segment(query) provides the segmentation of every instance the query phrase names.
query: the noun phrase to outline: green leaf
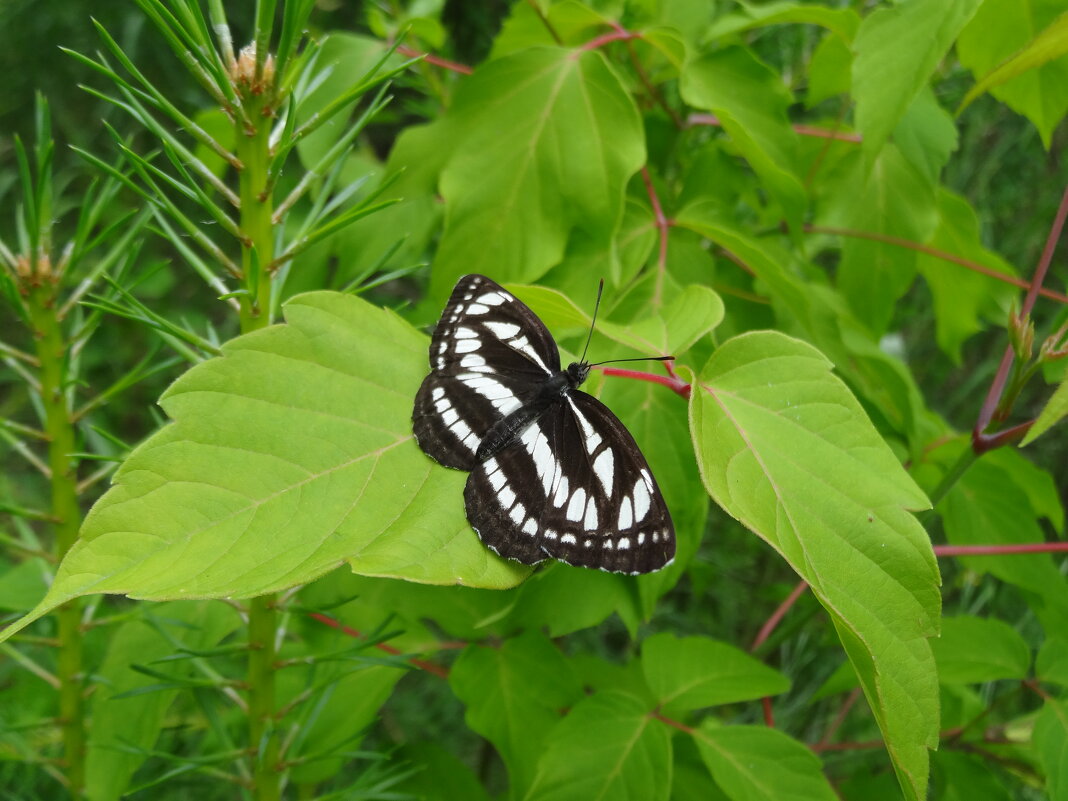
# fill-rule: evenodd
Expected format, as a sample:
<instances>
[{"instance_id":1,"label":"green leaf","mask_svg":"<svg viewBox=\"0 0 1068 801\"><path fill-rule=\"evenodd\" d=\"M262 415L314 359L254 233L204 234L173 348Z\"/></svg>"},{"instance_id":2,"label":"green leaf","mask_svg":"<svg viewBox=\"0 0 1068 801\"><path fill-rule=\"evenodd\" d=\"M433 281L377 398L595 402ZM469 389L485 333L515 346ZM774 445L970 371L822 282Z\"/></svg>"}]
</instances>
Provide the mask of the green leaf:
<instances>
[{"instance_id":1,"label":"green leaf","mask_svg":"<svg viewBox=\"0 0 1068 801\"><path fill-rule=\"evenodd\" d=\"M224 356L195 366L167 391L160 402L174 421L138 447L117 472L114 486L91 510L48 595L32 614L37 616L72 597L88 593L123 593L139 598L247 597L305 583L348 560L355 572L424 582L501 588L516 585L530 569L498 558L482 546L467 524L461 500L465 474L440 468L420 451L411 432L411 404L427 368L428 339L392 313L345 294L322 292L296 297L285 306L287 323L237 338L223 347Z\"/></svg>"},{"instance_id":2,"label":"green leaf","mask_svg":"<svg viewBox=\"0 0 1068 801\"><path fill-rule=\"evenodd\" d=\"M863 135L863 147L869 163L879 152L915 97L927 83L931 75L980 4L981 0L912 0L892 7L879 9L863 20L853 45L856 56L853 66L852 84L857 106L856 113L857 128Z\"/></svg>"},{"instance_id":3,"label":"green leaf","mask_svg":"<svg viewBox=\"0 0 1068 801\"><path fill-rule=\"evenodd\" d=\"M493 60L534 47L550 47L556 45L578 46L609 28L610 20L586 4L572 0L551 3L545 13L537 10L534 3L522 3L514 4L498 35L494 39L489 59Z\"/></svg>"},{"instance_id":4,"label":"green leaf","mask_svg":"<svg viewBox=\"0 0 1068 801\"><path fill-rule=\"evenodd\" d=\"M826 8L815 5L784 1L776 2L751 3L740 0L742 11L721 16L710 28L705 36L707 42L729 34L777 24L811 24L823 27L848 44L855 35L861 19L851 8Z\"/></svg>"},{"instance_id":5,"label":"green leaf","mask_svg":"<svg viewBox=\"0 0 1068 801\"><path fill-rule=\"evenodd\" d=\"M923 798L928 770L928 749L937 743L938 709L934 664L927 638L937 632L940 602L938 569L926 534L908 510L928 507L928 500L903 469L844 385L829 373L830 363L811 346L772 331L740 335L720 347L695 379L691 402L691 430L702 476L709 494L729 513L775 548L810 586L832 618L860 678L908 798Z\"/></svg>"},{"instance_id":6,"label":"green leaf","mask_svg":"<svg viewBox=\"0 0 1068 801\"><path fill-rule=\"evenodd\" d=\"M780 76L745 48L731 47L704 56L687 64L682 74L680 88L683 99L691 105L714 113L738 149L764 182L768 190L780 203L791 230L799 230L806 203L805 192L798 175L797 153L798 141L787 115L787 108L793 101Z\"/></svg>"},{"instance_id":7,"label":"green leaf","mask_svg":"<svg viewBox=\"0 0 1068 801\"><path fill-rule=\"evenodd\" d=\"M851 88L851 72L854 55L848 44L837 36L827 35L817 45L808 64L808 84L805 103L808 108L812 108L828 98L848 94Z\"/></svg>"},{"instance_id":8,"label":"green leaf","mask_svg":"<svg viewBox=\"0 0 1068 801\"><path fill-rule=\"evenodd\" d=\"M820 759L805 745L774 729L762 726L722 726L709 718L692 734L701 755L717 784L732 801L835 801L838 797L822 772Z\"/></svg>"},{"instance_id":9,"label":"green leaf","mask_svg":"<svg viewBox=\"0 0 1068 801\"><path fill-rule=\"evenodd\" d=\"M627 180L639 169L645 158L642 128L634 102L599 52L537 47L486 63L461 85L447 116L447 142L457 143L439 184L446 206L446 223L431 279L432 296L443 299L460 276L475 271L489 274L499 281L533 281L562 259L570 233L577 229L596 241L611 242L621 221Z\"/></svg>"},{"instance_id":10,"label":"green leaf","mask_svg":"<svg viewBox=\"0 0 1068 801\"><path fill-rule=\"evenodd\" d=\"M1025 679L1030 667L1030 649L1019 633L1007 624L996 618L987 619L971 616L943 618L941 636L931 643L938 669L940 681L944 683L979 683L1003 679Z\"/></svg>"},{"instance_id":11,"label":"green leaf","mask_svg":"<svg viewBox=\"0 0 1068 801\"><path fill-rule=\"evenodd\" d=\"M1061 0L986 0L961 34L957 47L960 62L976 76L978 82L967 94L957 110L958 116L975 99L987 91L1032 122L1038 130L1047 149L1051 146L1052 132L1068 110L1068 17Z\"/></svg>"},{"instance_id":12,"label":"green leaf","mask_svg":"<svg viewBox=\"0 0 1068 801\"><path fill-rule=\"evenodd\" d=\"M494 744L507 766L514 797L528 788L535 776L538 757L546 748L547 736L560 719L563 710L582 696L581 688L571 673L567 661L548 639L536 631L530 631L495 648L478 645L468 645L450 671L449 684L466 707L465 719L470 727Z\"/></svg>"},{"instance_id":13,"label":"green leaf","mask_svg":"<svg viewBox=\"0 0 1068 801\"><path fill-rule=\"evenodd\" d=\"M1021 443L1021 447L1028 445L1061 421L1068 415L1068 378L1055 389Z\"/></svg>"},{"instance_id":14,"label":"green leaf","mask_svg":"<svg viewBox=\"0 0 1068 801\"><path fill-rule=\"evenodd\" d=\"M790 682L786 677L732 645L703 637L678 638L668 632L651 636L643 642L641 656L644 673L659 705L679 710L689 710L776 695L789 690Z\"/></svg>"},{"instance_id":15,"label":"green leaf","mask_svg":"<svg viewBox=\"0 0 1068 801\"><path fill-rule=\"evenodd\" d=\"M749 236L717 220L713 209L705 203L690 206L679 212L677 222L711 240L738 259L760 280L764 291L770 294L781 326L791 333L806 337L834 362L835 366L872 410L882 415L887 426L916 441L916 448L922 447L928 440L917 429L918 420L924 413L923 398L906 366L882 350L834 291L794 276L782 266L787 257L754 240Z\"/></svg>"},{"instance_id":16,"label":"green leaf","mask_svg":"<svg viewBox=\"0 0 1068 801\"><path fill-rule=\"evenodd\" d=\"M601 624L615 611L625 620L633 620L639 617L631 580L619 574L612 574L558 564L538 571L514 591L515 599L506 619L509 628L544 630L553 638Z\"/></svg>"},{"instance_id":17,"label":"green leaf","mask_svg":"<svg viewBox=\"0 0 1068 801\"><path fill-rule=\"evenodd\" d=\"M52 566L42 559L36 558L27 558L4 571L0 576L0 610L9 611L22 611L32 606L47 589L52 573ZM5 513L11 513L12 509L5 509Z\"/></svg>"},{"instance_id":18,"label":"green leaf","mask_svg":"<svg viewBox=\"0 0 1068 801\"><path fill-rule=\"evenodd\" d=\"M985 455L970 467L938 506L947 538L953 545L990 545L1039 543L1045 541L1043 531L1036 518L1038 511L1026 488L1032 479L1032 471L1019 468L1027 462L1018 454L1005 456L998 452ZM1028 594L1031 608L1048 631L1060 631L1068 628L1068 586L1050 554L1012 554L958 557L965 567L978 573L988 573L1023 590Z\"/></svg>"},{"instance_id":19,"label":"green leaf","mask_svg":"<svg viewBox=\"0 0 1068 801\"><path fill-rule=\"evenodd\" d=\"M1047 638L1037 653L1035 661L1035 675L1039 681L1055 683L1068 687L1068 639L1055 634Z\"/></svg>"},{"instance_id":20,"label":"green leaf","mask_svg":"<svg viewBox=\"0 0 1068 801\"><path fill-rule=\"evenodd\" d=\"M321 693L303 704L302 711L311 713L309 718L301 721L296 746L289 750L295 760L305 757L309 760L290 769L290 781L299 785L323 782L338 774L349 758L343 752L356 748L361 739L360 734L377 720L380 709L391 694L396 683L405 673L405 669L380 665L369 665L353 670L348 663L342 662L325 667L337 677ZM307 689L308 675L291 675L281 677L289 680L293 697ZM321 667L316 676L318 683L324 681ZM322 755L339 752L338 756L326 758Z\"/></svg>"},{"instance_id":21,"label":"green leaf","mask_svg":"<svg viewBox=\"0 0 1068 801\"><path fill-rule=\"evenodd\" d=\"M926 86L914 99L894 130L894 141L903 156L931 182L937 182L942 170L949 160L951 153L958 148L958 135L954 119L938 102L933 91Z\"/></svg>"},{"instance_id":22,"label":"green leaf","mask_svg":"<svg viewBox=\"0 0 1068 801\"><path fill-rule=\"evenodd\" d=\"M168 689L119 698L115 696L155 684L156 678L133 669L132 665L145 665L176 653L176 645L196 651L212 648L241 624L236 611L224 604L208 602L175 602L141 610L152 616L127 621L109 632L107 653L101 665L93 671L100 684L92 697L92 720L86 762L86 794L91 801L103 801L120 798L128 788L131 777L147 756L144 751L152 749L165 723L168 712L179 691ZM168 665L171 674L203 678L190 661Z\"/></svg>"},{"instance_id":23,"label":"green leaf","mask_svg":"<svg viewBox=\"0 0 1068 801\"><path fill-rule=\"evenodd\" d=\"M919 253L915 265L926 281L933 297L935 314L936 339L940 347L955 363L960 364L962 345L968 338L983 329L980 319L999 323L1007 318L1009 301L1019 292L1015 287L962 265L925 253ZM928 244L932 247L979 264L999 274L1015 276L1014 268L997 254L984 247L981 240L978 220L975 212L965 199L943 188L939 188L937 199L939 219L938 226Z\"/></svg>"},{"instance_id":24,"label":"green leaf","mask_svg":"<svg viewBox=\"0 0 1068 801\"><path fill-rule=\"evenodd\" d=\"M1068 706L1065 702L1049 698L1035 721L1033 741L1039 760L1046 771L1046 785L1049 795L1050 801L1065 801L1068 797Z\"/></svg>"},{"instance_id":25,"label":"green leaf","mask_svg":"<svg viewBox=\"0 0 1068 801\"><path fill-rule=\"evenodd\" d=\"M551 732L547 746L541 756L533 785L524 797L526 801L588 801L595 799L618 801L667 801L671 784L671 736L667 727L652 718L646 705L634 696L614 691L598 693L579 702Z\"/></svg>"},{"instance_id":26,"label":"green leaf","mask_svg":"<svg viewBox=\"0 0 1068 801\"><path fill-rule=\"evenodd\" d=\"M992 766L997 763L986 755L964 753L944 748L934 755L932 779L933 798L943 801L1011 801L1013 796L1000 781L999 774Z\"/></svg>"},{"instance_id":27,"label":"green leaf","mask_svg":"<svg viewBox=\"0 0 1068 801\"><path fill-rule=\"evenodd\" d=\"M399 758L408 761L419 768L416 772L397 787L400 792L425 801L491 801L491 797L468 766L444 747L435 743L424 742L405 745L398 754Z\"/></svg>"},{"instance_id":28,"label":"green leaf","mask_svg":"<svg viewBox=\"0 0 1068 801\"><path fill-rule=\"evenodd\" d=\"M910 287L915 277L917 255L914 250L884 240L891 238L923 244L934 230L938 220L933 182L906 160L896 146L890 145L880 152L869 170L858 151L843 160L838 169L824 180L821 190L827 198L820 208L819 219L821 224L847 229L842 242L842 257L838 267L838 287L857 315L877 337L885 333L893 315L896 302ZM874 239L851 235L853 230L880 238Z\"/></svg>"}]
</instances>

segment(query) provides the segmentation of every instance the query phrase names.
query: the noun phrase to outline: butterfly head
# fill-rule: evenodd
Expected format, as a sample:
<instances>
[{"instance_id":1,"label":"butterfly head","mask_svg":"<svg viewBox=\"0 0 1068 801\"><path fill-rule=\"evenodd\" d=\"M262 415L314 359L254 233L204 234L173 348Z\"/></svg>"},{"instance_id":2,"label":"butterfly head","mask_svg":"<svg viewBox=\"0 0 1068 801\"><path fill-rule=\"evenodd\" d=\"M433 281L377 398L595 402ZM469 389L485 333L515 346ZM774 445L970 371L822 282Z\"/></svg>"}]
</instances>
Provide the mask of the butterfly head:
<instances>
[{"instance_id":1,"label":"butterfly head","mask_svg":"<svg viewBox=\"0 0 1068 801\"><path fill-rule=\"evenodd\" d=\"M591 369L591 365L585 361L573 362L567 367L565 372L568 380L569 387L573 389L584 383L588 376Z\"/></svg>"}]
</instances>

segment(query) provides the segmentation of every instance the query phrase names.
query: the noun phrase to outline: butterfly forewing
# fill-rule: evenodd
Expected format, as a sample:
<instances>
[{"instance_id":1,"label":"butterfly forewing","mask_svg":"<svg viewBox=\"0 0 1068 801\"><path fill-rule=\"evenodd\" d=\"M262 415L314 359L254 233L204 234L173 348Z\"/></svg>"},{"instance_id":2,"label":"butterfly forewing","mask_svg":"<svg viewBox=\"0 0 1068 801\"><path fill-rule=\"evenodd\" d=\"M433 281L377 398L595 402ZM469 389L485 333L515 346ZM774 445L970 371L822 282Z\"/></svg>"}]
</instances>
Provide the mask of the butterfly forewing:
<instances>
[{"instance_id":1,"label":"butterfly forewing","mask_svg":"<svg viewBox=\"0 0 1068 801\"><path fill-rule=\"evenodd\" d=\"M473 274L460 279L435 330L430 350L431 372L418 391L413 414L413 430L422 449L442 464L471 472L464 493L467 517L484 543L501 555L530 565L551 557L575 565L627 573L643 573L661 568L674 558L675 538L671 518L647 463L629 432L608 408L591 396L562 381L558 349L544 324L529 308L489 278ZM488 431L511 414L495 431L506 430L508 444L483 460L475 454ZM533 422L511 433L516 414ZM545 393L552 376L562 390Z\"/></svg>"},{"instance_id":2,"label":"butterfly forewing","mask_svg":"<svg viewBox=\"0 0 1068 801\"><path fill-rule=\"evenodd\" d=\"M414 433L423 450L445 466L469 470L477 464L475 452L481 439L497 420L530 400L542 382L560 369L558 348L544 325L527 306L487 277L472 274L459 280L436 328L430 348L431 374L425 379L417 395L413 417Z\"/></svg>"}]
</instances>

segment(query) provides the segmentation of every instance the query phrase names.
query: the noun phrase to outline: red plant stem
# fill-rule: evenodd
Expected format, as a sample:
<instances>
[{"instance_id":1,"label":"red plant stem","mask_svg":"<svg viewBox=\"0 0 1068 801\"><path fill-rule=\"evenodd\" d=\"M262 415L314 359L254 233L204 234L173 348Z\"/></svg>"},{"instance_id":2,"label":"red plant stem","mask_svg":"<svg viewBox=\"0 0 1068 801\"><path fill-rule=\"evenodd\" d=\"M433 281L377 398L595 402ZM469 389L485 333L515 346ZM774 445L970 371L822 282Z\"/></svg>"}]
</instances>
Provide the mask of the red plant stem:
<instances>
[{"instance_id":1,"label":"red plant stem","mask_svg":"<svg viewBox=\"0 0 1068 801\"><path fill-rule=\"evenodd\" d=\"M361 632L320 613L311 612L310 617L328 626L341 631L352 638L365 639L365 635ZM412 665L442 678L448 678L448 669L429 661L417 658L410 658L406 660ZM375 644L376 648L392 655L402 655L403 652L385 642Z\"/></svg>"},{"instance_id":2,"label":"red plant stem","mask_svg":"<svg viewBox=\"0 0 1068 801\"><path fill-rule=\"evenodd\" d=\"M990 555L1068 552L1068 542L1057 542L1053 543L1039 543L992 545L964 545L960 546L948 545L935 545L934 550L936 556L944 557L955 556Z\"/></svg>"},{"instance_id":3,"label":"red plant stem","mask_svg":"<svg viewBox=\"0 0 1068 801\"><path fill-rule=\"evenodd\" d=\"M604 45L616 41L627 41L633 39L641 38L640 34L617 27L614 31L595 38L582 45L581 49L586 51L598 49Z\"/></svg>"},{"instance_id":4,"label":"red plant stem","mask_svg":"<svg viewBox=\"0 0 1068 801\"><path fill-rule=\"evenodd\" d=\"M973 450L982 453L994 447L989 441L990 435L986 434L985 430L991 421L1003 394L1013 360L1012 344L1007 345L997 372L986 397L972 433ZM1066 187L1030 286L1021 309L1020 318L1027 318L1039 294L1046 294L1042 286L1068 213L1068 187Z\"/></svg>"},{"instance_id":5,"label":"red plant stem","mask_svg":"<svg viewBox=\"0 0 1068 801\"><path fill-rule=\"evenodd\" d=\"M862 135L853 133L847 133L800 124L792 126L796 133L807 136L853 142L862 142ZM690 114L686 121L687 125L692 126L702 125L707 126L720 126L721 122L714 114Z\"/></svg>"},{"instance_id":6,"label":"red plant stem","mask_svg":"<svg viewBox=\"0 0 1068 801\"><path fill-rule=\"evenodd\" d=\"M809 586L803 579L795 587L788 596L768 619L761 628L750 647L750 652L756 651L767 639L781 621L784 616Z\"/></svg>"},{"instance_id":7,"label":"red plant stem","mask_svg":"<svg viewBox=\"0 0 1068 801\"><path fill-rule=\"evenodd\" d=\"M765 725L770 728L774 728L775 724L771 699L768 695L761 699Z\"/></svg>"},{"instance_id":8,"label":"red plant stem","mask_svg":"<svg viewBox=\"0 0 1068 801\"><path fill-rule=\"evenodd\" d=\"M666 264L669 230L673 223L665 215L654 186L647 166L642 166L641 174L654 214L655 223L658 233L657 277L653 300L655 306L660 306L664 274L666 274Z\"/></svg>"},{"instance_id":9,"label":"red plant stem","mask_svg":"<svg viewBox=\"0 0 1068 801\"><path fill-rule=\"evenodd\" d=\"M984 265L958 256L954 254L908 240L892 236L858 230L806 224L802 229L807 233L818 233L851 237L876 241L901 247L930 255L940 259L961 265L973 271L1020 288L1031 289L1033 285L1024 280L998 272ZM1068 296L1051 290L1039 288L1037 293L1062 303L1068 304Z\"/></svg>"},{"instance_id":10,"label":"red plant stem","mask_svg":"<svg viewBox=\"0 0 1068 801\"><path fill-rule=\"evenodd\" d=\"M618 368L598 367L606 375L629 378L637 380L641 380L666 386L677 394L686 399L690 398L690 385L678 379L640 371Z\"/></svg>"},{"instance_id":11,"label":"red plant stem","mask_svg":"<svg viewBox=\"0 0 1068 801\"><path fill-rule=\"evenodd\" d=\"M657 710L649 714L651 717L690 735L695 733L694 729L680 722L665 716Z\"/></svg>"},{"instance_id":12,"label":"red plant stem","mask_svg":"<svg viewBox=\"0 0 1068 801\"><path fill-rule=\"evenodd\" d=\"M443 68L451 71L463 74L471 74L473 71L472 67L456 62L447 60L431 54L421 52L413 48L402 45L397 48L397 52L409 58L423 57L426 62Z\"/></svg>"}]
</instances>

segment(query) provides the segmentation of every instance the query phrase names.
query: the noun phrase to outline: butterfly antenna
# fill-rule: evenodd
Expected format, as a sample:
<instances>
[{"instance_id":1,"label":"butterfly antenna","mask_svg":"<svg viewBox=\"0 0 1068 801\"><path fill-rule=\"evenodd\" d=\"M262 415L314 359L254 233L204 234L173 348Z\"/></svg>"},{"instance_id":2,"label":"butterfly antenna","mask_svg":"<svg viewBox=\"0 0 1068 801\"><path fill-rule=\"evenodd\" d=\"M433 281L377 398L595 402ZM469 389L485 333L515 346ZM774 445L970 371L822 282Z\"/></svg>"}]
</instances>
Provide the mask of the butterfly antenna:
<instances>
[{"instance_id":1,"label":"butterfly antenna","mask_svg":"<svg viewBox=\"0 0 1068 801\"><path fill-rule=\"evenodd\" d=\"M650 360L661 361L671 361L676 358L673 356L662 356L658 357L643 357L620 359L609 360L597 363L590 364L589 367L594 367L609 364L625 362L646 361Z\"/></svg>"},{"instance_id":2,"label":"butterfly antenna","mask_svg":"<svg viewBox=\"0 0 1068 801\"><path fill-rule=\"evenodd\" d=\"M586 354L591 341L603 291L604 281L603 277L600 281L593 315L591 321L590 331L579 363L585 363Z\"/></svg>"}]
</instances>

